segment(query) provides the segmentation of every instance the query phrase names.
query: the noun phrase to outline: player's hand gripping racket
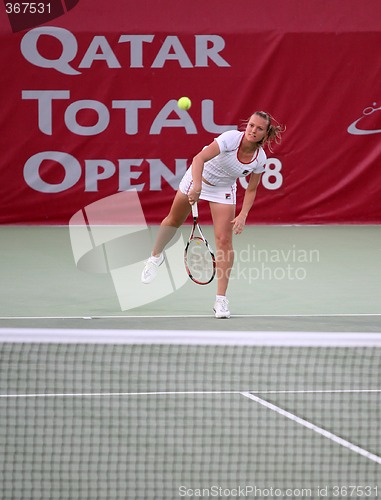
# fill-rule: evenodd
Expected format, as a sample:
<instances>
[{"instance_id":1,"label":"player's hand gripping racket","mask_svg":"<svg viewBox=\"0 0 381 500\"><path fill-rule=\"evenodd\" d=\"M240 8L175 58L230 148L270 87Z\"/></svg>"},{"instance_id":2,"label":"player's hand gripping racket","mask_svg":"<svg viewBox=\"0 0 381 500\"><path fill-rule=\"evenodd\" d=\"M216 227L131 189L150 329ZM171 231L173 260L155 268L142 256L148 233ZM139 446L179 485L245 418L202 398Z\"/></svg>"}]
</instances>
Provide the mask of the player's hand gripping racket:
<instances>
[{"instance_id":1,"label":"player's hand gripping racket","mask_svg":"<svg viewBox=\"0 0 381 500\"><path fill-rule=\"evenodd\" d=\"M198 223L198 210L197 203L192 204L193 225L189 239L185 248L184 259L186 270L191 280L200 285L205 285L211 282L215 276L216 268L215 256L209 244L204 236L200 226ZM195 230L197 229L199 236L195 236Z\"/></svg>"}]
</instances>

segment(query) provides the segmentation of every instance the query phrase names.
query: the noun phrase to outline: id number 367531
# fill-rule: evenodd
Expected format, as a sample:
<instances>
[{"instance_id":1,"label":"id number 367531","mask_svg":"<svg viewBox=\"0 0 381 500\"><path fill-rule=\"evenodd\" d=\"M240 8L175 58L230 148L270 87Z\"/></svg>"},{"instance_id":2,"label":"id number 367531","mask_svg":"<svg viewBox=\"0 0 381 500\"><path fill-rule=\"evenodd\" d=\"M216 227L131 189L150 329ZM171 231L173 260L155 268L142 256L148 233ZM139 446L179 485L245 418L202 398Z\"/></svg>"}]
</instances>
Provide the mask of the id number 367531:
<instances>
[{"instance_id":1,"label":"id number 367531","mask_svg":"<svg viewBox=\"0 0 381 500\"><path fill-rule=\"evenodd\" d=\"M332 486L332 495L337 498L350 497L354 498L365 497L378 497L378 486L367 486L349 485L347 486Z\"/></svg>"},{"instance_id":2,"label":"id number 367531","mask_svg":"<svg viewBox=\"0 0 381 500\"><path fill-rule=\"evenodd\" d=\"M46 13L51 14L51 3L45 3L40 2L30 3L28 2L12 3L9 2L5 4L6 8L6 14L41 14Z\"/></svg>"}]
</instances>

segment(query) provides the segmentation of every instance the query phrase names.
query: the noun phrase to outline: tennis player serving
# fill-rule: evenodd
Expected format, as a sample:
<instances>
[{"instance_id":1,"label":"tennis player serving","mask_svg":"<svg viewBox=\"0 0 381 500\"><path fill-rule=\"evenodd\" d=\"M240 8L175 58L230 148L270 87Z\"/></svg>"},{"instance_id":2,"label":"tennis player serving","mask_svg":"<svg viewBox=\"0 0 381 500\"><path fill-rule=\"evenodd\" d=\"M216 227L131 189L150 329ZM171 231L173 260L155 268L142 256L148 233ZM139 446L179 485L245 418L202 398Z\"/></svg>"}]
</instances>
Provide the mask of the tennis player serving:
<instances>
[{"instance_id":1,"label":"tennis player serving","mask_svg":"<svg viewBox=\"0 0 381 500\"><path fill-rule=\"evenodd\" d=\"M233 234L239 234L243 231L248 214L253 205L261 175L265 171L266 155L262 146L266 145L271 149L271 142L280 143L284 127L276 122L269 113L257 110L248 120L244 131L232 130L223 133L194 157L191 165L181 181L169 213L161 223L151 256L146 263L141 278L143 283L151 283L157 274L159 267L164 261L164 249L187 218L191 210L191 205L203 199L209 202L214 229L216 262L217 292L214 308L215 318L230 318L229 304L226 294L234 258L233 245ZM236 216L236 179L250 175L240 212Z\"/></svg>"}]
</instances>

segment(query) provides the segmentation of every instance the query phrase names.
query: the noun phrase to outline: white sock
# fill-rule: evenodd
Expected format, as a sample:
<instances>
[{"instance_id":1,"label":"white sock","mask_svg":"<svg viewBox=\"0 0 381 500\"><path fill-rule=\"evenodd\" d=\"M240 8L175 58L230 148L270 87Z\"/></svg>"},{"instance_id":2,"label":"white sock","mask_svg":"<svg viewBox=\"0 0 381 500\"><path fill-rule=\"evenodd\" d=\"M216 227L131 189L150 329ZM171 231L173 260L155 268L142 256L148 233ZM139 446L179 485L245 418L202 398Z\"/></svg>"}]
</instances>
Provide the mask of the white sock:
<instances>
[{"instance_id":1,"label":"white sock","mask_svg":"<svg viewBox=\"0 0 381 500\"><path fill-rule=\"evenodd\" d=\"M159 255L151 255L151 259L152 259L154 263L158 264L162 259L162 255L164 254L160 253Z\"/></svg>"},{"instance_id":2,"label":"white sock","mask_svg":"<svg viewBox=\"0 0 381 500\"><path fill-rule=\"evenodd\" d=\"M224 295L216 295L216 300L220 299L224 299L227 297Z\"/></svg>"}]
</instances>

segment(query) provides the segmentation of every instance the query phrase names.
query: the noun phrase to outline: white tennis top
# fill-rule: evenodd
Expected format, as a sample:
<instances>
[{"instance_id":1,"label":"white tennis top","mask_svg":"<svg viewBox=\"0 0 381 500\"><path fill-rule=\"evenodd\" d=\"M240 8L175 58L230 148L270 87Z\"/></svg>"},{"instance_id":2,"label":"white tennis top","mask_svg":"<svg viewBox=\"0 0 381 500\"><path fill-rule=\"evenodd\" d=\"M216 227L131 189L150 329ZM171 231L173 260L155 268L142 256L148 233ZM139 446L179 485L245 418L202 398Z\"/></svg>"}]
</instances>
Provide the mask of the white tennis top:
<instances>
[{"instance_id":1,"label":"white tennis top","mask_svg":"<svg viewBox=\"0 0 381 500\"><path fill-rule=\"evenodd\" d=\"M239 177L245 177L252 173L263 173L265 169L265 165L267 158L262 146L257 150L250 162L246 163L242 162L238 159L238 151L245 132L235 130L230 130L223 133L215 139L219 146L220 150L220 154L214 158L205 163L203 173L204 179L214 186L230 186L234 184Z\"/></svg>"}]
</instances>

